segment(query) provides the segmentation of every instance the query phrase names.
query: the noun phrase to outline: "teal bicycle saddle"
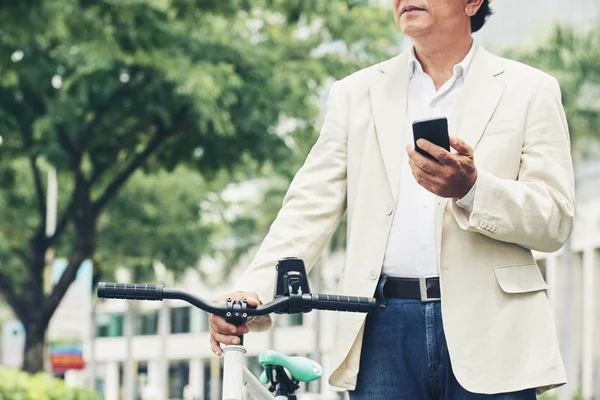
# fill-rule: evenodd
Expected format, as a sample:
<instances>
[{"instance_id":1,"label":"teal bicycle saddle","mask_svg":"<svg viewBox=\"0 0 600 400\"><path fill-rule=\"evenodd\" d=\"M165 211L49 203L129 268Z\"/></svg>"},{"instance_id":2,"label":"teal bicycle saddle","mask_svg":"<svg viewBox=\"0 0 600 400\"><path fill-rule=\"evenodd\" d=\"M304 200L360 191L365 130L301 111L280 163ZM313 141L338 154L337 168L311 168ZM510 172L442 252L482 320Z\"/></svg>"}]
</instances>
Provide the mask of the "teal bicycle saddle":
<instances>
[{"instance_id":1,"label":"teal bicycle saddle","mask_svg":"<svg viewBox=\"0 0 600 400\"><path fill-rule=\"evenodd\" d=\"M259 363L263 366L264 370L260 377L261 383L268 384L270 379L268 375L271 371L271 366L279 366L285 368L291 375L292 379L302 382L308 382L316 380L322 376L323 370L322 366L316 362L307 358L294 356L287 356L275 351L269 350L260 353L259 358Z\"/></svg>"}]
</instances>

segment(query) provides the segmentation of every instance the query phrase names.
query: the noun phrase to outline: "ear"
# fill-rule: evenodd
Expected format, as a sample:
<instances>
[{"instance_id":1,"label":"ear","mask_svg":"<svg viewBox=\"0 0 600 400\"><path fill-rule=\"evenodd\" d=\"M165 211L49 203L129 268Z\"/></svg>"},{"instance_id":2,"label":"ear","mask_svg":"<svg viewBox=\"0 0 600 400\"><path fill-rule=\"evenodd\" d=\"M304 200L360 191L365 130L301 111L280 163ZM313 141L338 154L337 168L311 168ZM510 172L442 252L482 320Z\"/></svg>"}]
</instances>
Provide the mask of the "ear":
<instances>
[{"instance_id":1,"label":"ear","mask_svg":"<svg viewBox=\"0 0 600 400\"><path fill-rule=\"evenodd\" d=\"M483 2L489 0L467 0L466 2L465 9L465 13L470 17L474 16L480 8Z\"/></svg>"}]
</instances>

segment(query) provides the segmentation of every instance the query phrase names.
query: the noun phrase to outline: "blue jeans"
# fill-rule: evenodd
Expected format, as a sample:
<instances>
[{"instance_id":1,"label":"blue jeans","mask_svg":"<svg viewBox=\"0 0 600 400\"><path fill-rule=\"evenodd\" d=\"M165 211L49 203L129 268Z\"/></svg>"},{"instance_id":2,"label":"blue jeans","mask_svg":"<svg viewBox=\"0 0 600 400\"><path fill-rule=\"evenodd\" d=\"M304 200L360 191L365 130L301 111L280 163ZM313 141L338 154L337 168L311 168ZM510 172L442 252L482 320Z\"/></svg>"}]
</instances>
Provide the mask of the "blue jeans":
<instances>
[{"instance_id":1,"label":"blue jeans","mask_svg":"<svg viewBox=\"0 0 600 400\"><path fill-rule=\"evenodd\" d=\"M460 385L453 374L442 324L441 302L424 303L419 300L401 299L384 299L382 293L383 281L381 281L378 293L380 308L367 317L356 390L349 393L351 400L477 400L481 399L508 400L536 400L536 389L512 393L489 395L470 393Z\"/></svg>"}]
</instances>

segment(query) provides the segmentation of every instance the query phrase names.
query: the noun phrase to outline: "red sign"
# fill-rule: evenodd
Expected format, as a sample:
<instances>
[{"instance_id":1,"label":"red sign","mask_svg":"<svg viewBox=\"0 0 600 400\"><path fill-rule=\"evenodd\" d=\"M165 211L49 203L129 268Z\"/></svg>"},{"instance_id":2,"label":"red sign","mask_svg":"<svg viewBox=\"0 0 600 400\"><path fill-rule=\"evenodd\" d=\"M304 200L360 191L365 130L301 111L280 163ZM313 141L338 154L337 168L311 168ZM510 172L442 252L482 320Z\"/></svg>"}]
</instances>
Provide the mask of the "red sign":
<instances>
[{"instance_id":1,"label":"red sign","mask_svg":"<svg viewBox=\"0 0 600 400\"><path fill-rule=\"evenodd\" d=\"M81 344L52 344L50 347L50 361L52 372L61 373L70 370L80 370L85 368L85 362L83 358L83 353Z\"/></svg>"}]
</instances>

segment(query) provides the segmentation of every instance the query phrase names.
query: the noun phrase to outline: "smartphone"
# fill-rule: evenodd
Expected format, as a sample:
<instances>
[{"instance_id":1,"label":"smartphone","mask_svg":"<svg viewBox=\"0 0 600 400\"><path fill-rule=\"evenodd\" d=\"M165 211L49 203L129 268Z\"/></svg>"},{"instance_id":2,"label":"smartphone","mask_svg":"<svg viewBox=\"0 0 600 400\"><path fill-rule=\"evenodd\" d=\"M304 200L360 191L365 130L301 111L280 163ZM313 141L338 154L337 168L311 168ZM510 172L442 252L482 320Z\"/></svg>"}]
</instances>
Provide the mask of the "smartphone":
<instances>
[{"instance_id":1,"label":"smartphone","mask_svg":"<svg viewBox=\"0 0 600 400\"><path fill-rule=\"evenodd\" d=\"M450 145L447 118L444 117L440 118L432 118L419 120L412 122L415 150L421 154L431 159L436 160L433 156L418 147L416 143L418 139L425 139L434 144L450 151Z\"/></svg>"}]
</instances>

